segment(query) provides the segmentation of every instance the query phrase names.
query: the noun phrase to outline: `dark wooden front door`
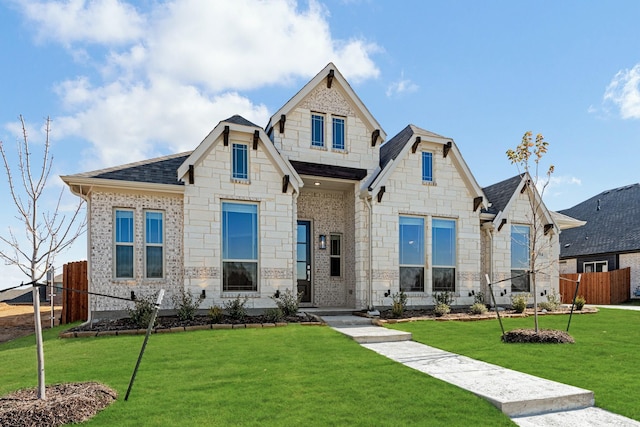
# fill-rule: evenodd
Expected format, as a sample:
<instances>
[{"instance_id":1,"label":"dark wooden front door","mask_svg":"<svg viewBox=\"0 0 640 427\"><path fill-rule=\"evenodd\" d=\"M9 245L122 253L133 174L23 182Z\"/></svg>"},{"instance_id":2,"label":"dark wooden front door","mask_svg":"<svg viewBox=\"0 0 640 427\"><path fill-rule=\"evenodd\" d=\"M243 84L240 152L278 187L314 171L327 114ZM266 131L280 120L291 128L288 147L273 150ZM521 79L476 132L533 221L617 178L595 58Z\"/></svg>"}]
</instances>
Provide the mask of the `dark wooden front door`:
<instances>
[{"instance_id":1,"label":"dark wooden front door","mask_svg":"<svg viewBox=\"0 0 640 427\"><path fill-rule=\"evenodd\" d=\"M297 224L297 252L296 263L297 285L298 294L302 292L301 303L311 303L312 299L311 290L311 222L307 221L299 220Z\"/></svg>"}]
</instances>

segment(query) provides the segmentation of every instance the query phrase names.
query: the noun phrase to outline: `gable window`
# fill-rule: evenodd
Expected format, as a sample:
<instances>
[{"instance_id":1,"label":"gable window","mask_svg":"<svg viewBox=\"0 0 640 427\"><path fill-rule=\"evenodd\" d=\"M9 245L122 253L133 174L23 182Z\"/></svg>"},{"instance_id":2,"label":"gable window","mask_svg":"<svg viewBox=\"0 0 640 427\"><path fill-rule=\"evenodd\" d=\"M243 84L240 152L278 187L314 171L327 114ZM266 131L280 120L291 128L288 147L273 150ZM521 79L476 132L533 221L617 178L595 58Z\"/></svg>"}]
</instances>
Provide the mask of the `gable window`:
<instances>
[{"instance_id":1,"label":"gable window","mask_svg":"<svg viewBox=\"0 0 640 427\"><path fill-rule=\"evenodd\" d=\"M333 140L332 148L336 150L345 150L345 119L343 118L333 117L332 120L333 124L332 131L332 142Z\"/></svg>"},{"instance_id":2,"label":"gable window","mask_svg":"<svg viewBox=\"0 0 640 427\"><path fill-rule=\"evenodd\" d=\"M324 116L319 114L312 114L311 118L312 138L311 145L314 147L324 147L325 141Z\"/></svg>"},{"instance_id":3,"label":"gable window","mask_svg":"<svg viewBox=\"0 0 640 427\"><path fill-rule=\"evenodd\" d=\"M606 261L596 261L592 262L587 262L583 263L583 272L585 273L598 272L607 272L608 270L608 262Z\"/></svg>"},{"instance_id":4,"label":"gable window","mask_svg":"<svg viewBox=\"0 0 640 427\"><path fill-rule=\"evenodd\" d=\"M424 244L424 219L418 217L400 216L399 221L399 250L400 290L406 292L424 292L424 271L425 267Z\"/></svg>"},{"instance_id":5,"label":"gable window","mask_svg":"<svg viewBox=\"0 0 640 427\"><path fill-rule=\"evenodd\" d=\"M432 270L433 292L455 292L456 272L456 220L438 219L433 218L432 223Z\"/></svg>"},{"instance_id":6,"label":"gable window","mask_svg":"<svg viewBox=\"0 0 640 427\"><path fill-rule=\"evenodd\" d=\"M246 144L242 144L232 143L232 178L239 180L248 180L249 177L248 172L248 148Z\"/></svg>"},{"instance_id":7,"label":"gable window","mask_svg":"<svg viewBox=\"0 0 640 427\"><path fill-rule=\"evenodd\" d=\"M163 213L155 211L147 211L145 214L145 251L146 273L146 278L163 278L163 273L164 249L163 245L164 237L164 226Z\"/></svg>"},{"instance_id":8,"label":"gable window","mask_svg":"<svg viewBox=\"0 0 640 427\"><path fill-rule=\"evenodd\" d=\"M530 283L528 271L530 267L530 227L522 225L511 225L511 292L530 292Z\"/></svg>"},{"instance_id":9,"label":"gable window","mask_svg":"<svg viewBox=\"0 0 640 427\"><path fill-rule=\"evenodd\" d=\"M340 277L342 274L342 262L341 239L341 234L330 234L330 277Z\"/></svg>"},{"instance_id":10,"label":"gable window","mask_svg":"<svg viewBox=\"0 0 640 427\"><path fill-rule=\"evenodd\" d=\"M222 242L223 272L223 291L257 291L258 277L258 204L222 202Z\"/></svg>"},{"instance_id":11,"label":"gable window","mask_svg":"<svg viewBox=\"0 0 640 427\"><path fill-rule=\"evenodd\" d=\"M131 210L123 210L117 209L115 212L115 225L114 229L115 235L115 278L133 278L134 265L134 212Z\"/></svg>"},{"instance_id":12,"label":"gable window","mask_svg":"<svg viewBox=\"0 0 640 427\"><path fill-rule=\"evenodd\" d=\"M427 182L433 182L433 163L432 161L433 157L431 152L422 152L422 181L426 183Z\"/></svg>"}]
</instances>

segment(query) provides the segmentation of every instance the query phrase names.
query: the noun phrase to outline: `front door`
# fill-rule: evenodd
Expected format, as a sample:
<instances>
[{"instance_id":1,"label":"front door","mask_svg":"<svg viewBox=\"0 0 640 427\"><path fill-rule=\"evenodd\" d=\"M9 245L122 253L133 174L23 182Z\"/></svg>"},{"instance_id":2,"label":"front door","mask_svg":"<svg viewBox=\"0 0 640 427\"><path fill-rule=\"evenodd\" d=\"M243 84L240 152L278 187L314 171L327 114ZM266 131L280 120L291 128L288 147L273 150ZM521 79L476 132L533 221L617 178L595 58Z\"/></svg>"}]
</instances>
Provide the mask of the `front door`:
<instances>
[{"instance_id":1,"label":"front door","mask_svg":"<svg viewBox=\"0 0 640 427\"><path fill-rule=\"evenodd\" d=\"M311 303L312 299L311 294L311 221L298 220L297 225L297 255L296 260L297 288L298 294L302 293L301 303Z\"/></svg>"}]
</instances>

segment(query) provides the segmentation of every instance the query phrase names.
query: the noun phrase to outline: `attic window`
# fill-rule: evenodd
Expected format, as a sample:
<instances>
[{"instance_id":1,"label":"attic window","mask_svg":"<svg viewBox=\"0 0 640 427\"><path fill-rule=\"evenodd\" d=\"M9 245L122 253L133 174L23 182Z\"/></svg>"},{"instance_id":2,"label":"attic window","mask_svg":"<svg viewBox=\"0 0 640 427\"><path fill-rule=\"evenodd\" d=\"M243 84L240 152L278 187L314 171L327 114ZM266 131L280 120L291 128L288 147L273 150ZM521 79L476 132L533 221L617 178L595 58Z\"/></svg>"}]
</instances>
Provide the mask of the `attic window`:
<instances>
[{"instance_id":1,"label":"attic window","mask_svg":"<svg viewBox=\"0 0 640 427\"><path fill-rule=\"evenodd\" d=\"M422 183L433 183L433 154L430 152L422 152Z\"/></svg>"}]
</instances>

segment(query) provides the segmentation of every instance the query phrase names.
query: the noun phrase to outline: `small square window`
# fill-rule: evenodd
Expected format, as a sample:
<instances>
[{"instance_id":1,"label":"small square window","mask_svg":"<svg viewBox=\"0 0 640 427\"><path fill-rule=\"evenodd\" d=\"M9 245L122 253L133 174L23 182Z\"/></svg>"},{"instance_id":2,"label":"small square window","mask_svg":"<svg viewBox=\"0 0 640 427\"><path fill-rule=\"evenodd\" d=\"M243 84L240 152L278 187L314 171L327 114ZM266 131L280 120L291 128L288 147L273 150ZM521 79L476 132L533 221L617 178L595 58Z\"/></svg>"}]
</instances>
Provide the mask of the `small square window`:
<instances>
[{"instance_id":1,"label":"small square window","mask_svg":"<svg viewBox=\"0 0 640 427\"><path fill-rule=\"evenodd\" d=\"M333 120L333 129L332 127L333 135L333 141L332 148L336 150L345 150L345 122L344 118L333 117L332 122Z\"/></svg>"},{"instance_id":2,"label":"small square window","mask_svg":"<svg viewBox=\"0 0 640 427\"><path fill-rule=\"evenodd\" d=\"M433 182L433 172L432 153L428 152L422 152L422 182Z\"/></svg>"},{"instance_id":3,"label":"small square window","mask_svg":"<svg viewBox=\"0 0 640 427\"><path fill-rule=\"evenodd\" d=\"M312 132L312 138L311 145L314 147L324 147L325 136L324 123L324 116L319 114L312 114L311 118Z\"/></svg>"}]
</instances>

